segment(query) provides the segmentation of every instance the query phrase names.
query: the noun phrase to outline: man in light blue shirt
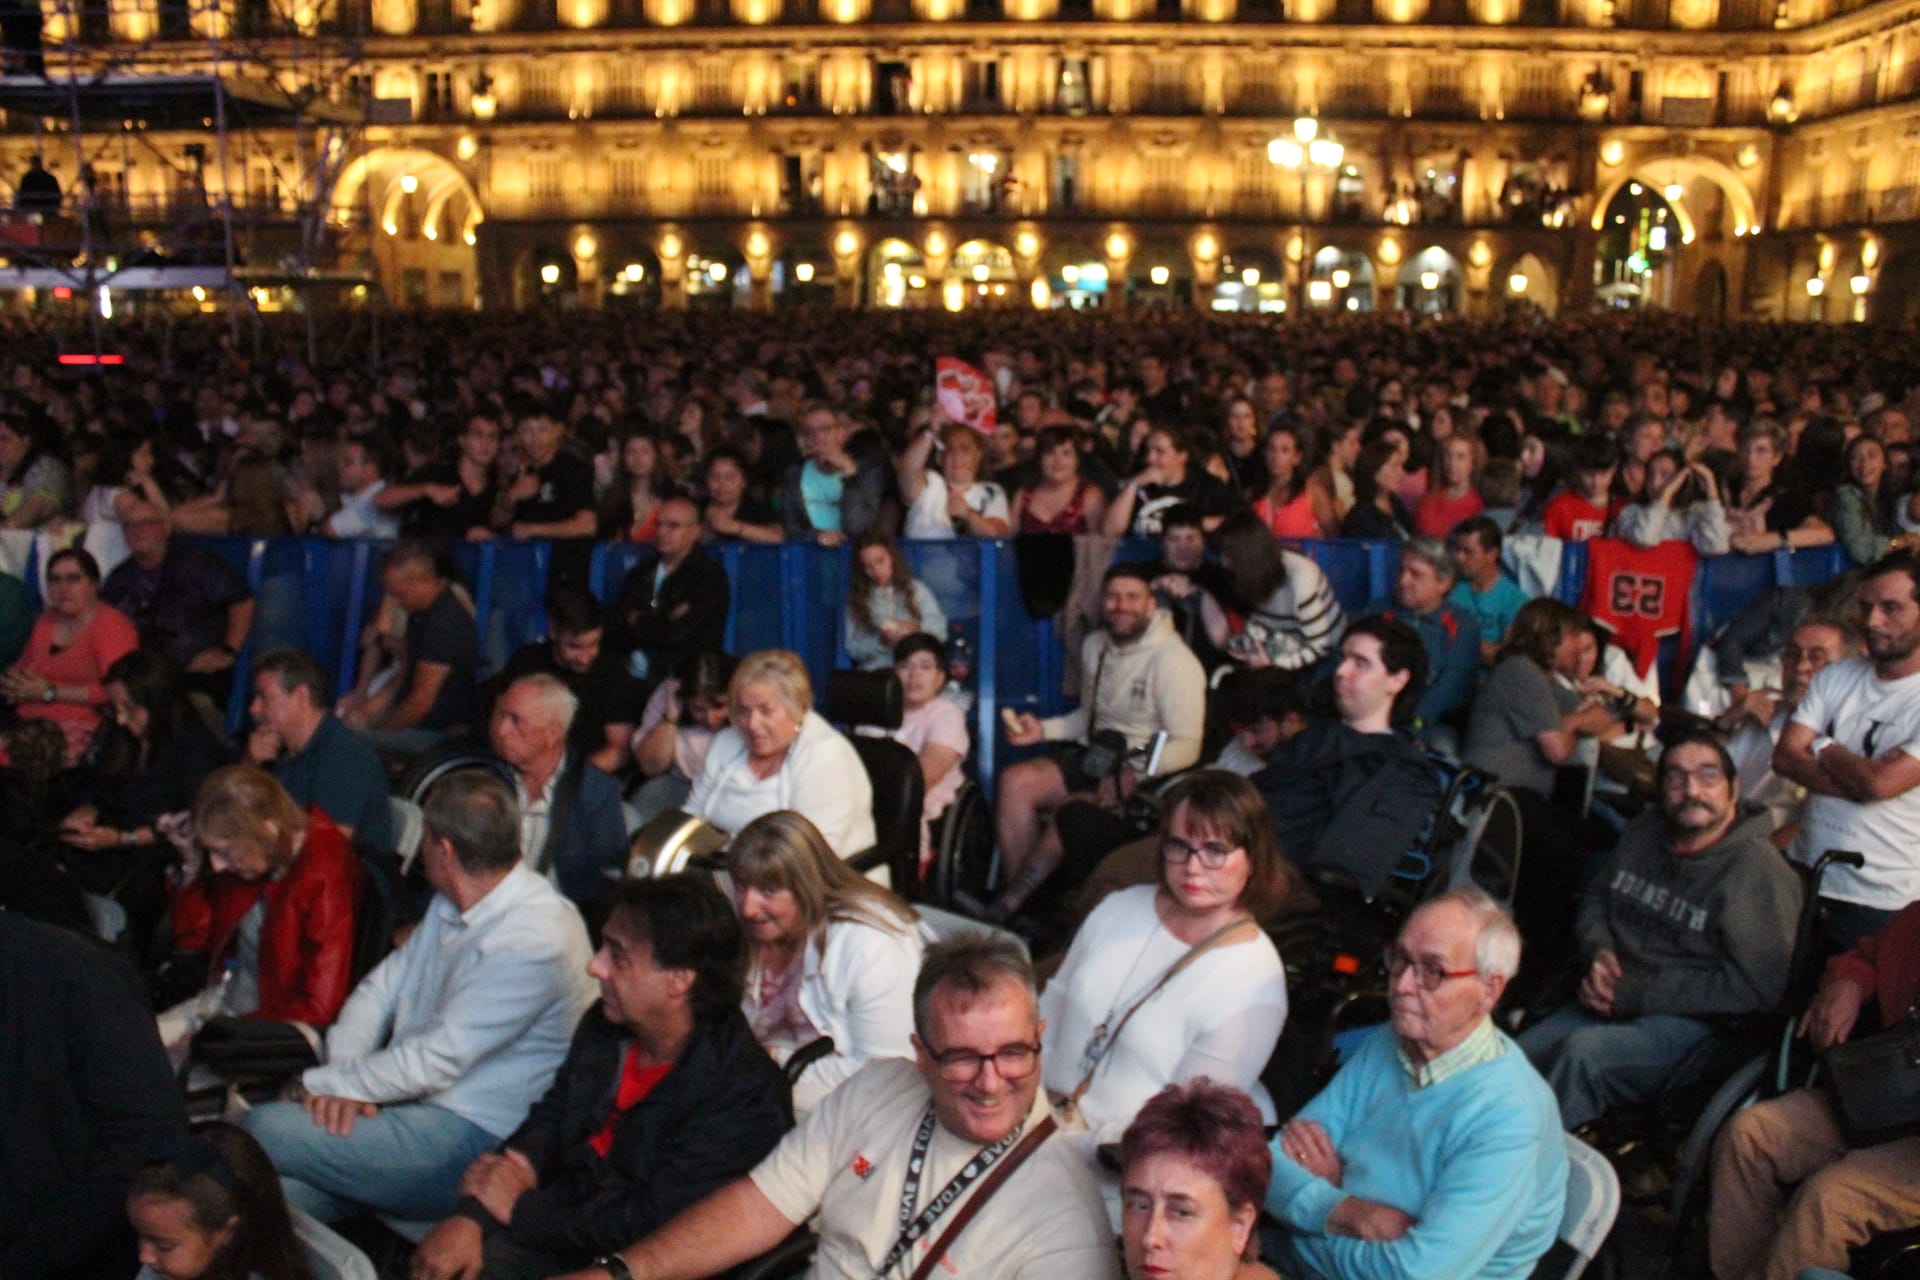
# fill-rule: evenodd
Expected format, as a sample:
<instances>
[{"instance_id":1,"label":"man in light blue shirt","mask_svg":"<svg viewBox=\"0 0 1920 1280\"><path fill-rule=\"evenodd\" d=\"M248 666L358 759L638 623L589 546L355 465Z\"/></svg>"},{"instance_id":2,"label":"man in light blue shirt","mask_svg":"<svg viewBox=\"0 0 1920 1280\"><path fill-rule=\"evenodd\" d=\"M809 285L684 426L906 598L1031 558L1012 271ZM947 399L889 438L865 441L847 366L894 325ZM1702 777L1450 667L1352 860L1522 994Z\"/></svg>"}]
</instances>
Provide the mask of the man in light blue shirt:
<instances>
[{"instance_id":1,"label":"man in light blue shirt","mask_svg":"<svg viewBox=\"0 0 1920 1280\"><path fill-rule=\"evenodd\" d=\"M1491 1014L1518 964L1521 940L1510 916L1483 891L1465 888L1436 897L1414 913L1387 952L1392 1022L1369 1036L1323 1091L1283 1128L1273 1145L1274 1171L1265 1206L1286 1230L1267 1252L1284 1275L1325 1280L1383 1280L1446 1277L1510 1280L1528 1276L1557 1235L1564 1207L1569 1160L1553 1094L1516 1045L1492 1023Z\"/></svg>"},{"instance_id":2,"label":"man in light blue shirt","mask_svg":"<svg viewBox=\"0 0 1920 1280\"><path fill-rule=\"evenodd\" d=\"M488 774L469 772L446 777L426 797L420 859L435 896L419 928L357 987L327 1036L325 1064L304 1072L294 1100L251 1111L246 1122L279 1171L290 1203L327 1222L371 1212L414 1221L436 1221L451 1212L461 1177L470 1163L514 1131L550 1084L567 1052L576 1024L598 994L585 970L592 952L580 914L547 881L521 863L517 804L503 782Z\"/></svg>"}]
</instances>

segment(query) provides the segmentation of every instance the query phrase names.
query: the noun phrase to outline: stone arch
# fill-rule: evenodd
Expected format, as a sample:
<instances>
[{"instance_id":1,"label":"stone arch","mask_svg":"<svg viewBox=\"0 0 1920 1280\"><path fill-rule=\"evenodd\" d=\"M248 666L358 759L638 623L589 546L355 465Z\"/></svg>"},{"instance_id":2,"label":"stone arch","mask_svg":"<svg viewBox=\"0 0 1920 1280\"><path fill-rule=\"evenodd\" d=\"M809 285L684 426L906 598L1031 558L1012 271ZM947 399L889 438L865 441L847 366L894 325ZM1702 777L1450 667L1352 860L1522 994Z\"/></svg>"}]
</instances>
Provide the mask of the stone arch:
<instances>
[{"instance_id":1,"label":"stone arch","mask_svg":"<svg viewBox=\"0 0 1920 1280\"><path fill-rule=\"evenodd\" d=\"M1723 195L1737 235L1759 224L1759 214L1753 194L1739 174L1724 162L1700 155L1661 155L1635 160L1597 194L1592 207L1591 224L1595 231L1603 230L1606 212L1616 195L1632 180L1661 189L1670 183L1698 178L1712 185ZM1682 202L1674 203L1675 216L1680 223L1684 239L1691 239L1695 230L1692 218Z\"/></svg>"},{"instance_id":2,"label":"stone arch","mask_svg":"<svg viewBox=\"0 0 1920 1280\"><path fill-rule=\"evenodd\" d=\"M1491 287L1504 298L1533 305L1551 316L1556 312L1561 300L1559 274L1550 263L1534 252L1527 251L1498 266L1492 274ZM1524 278L1527 286L1522 290L1515 291L1511 286L1516 276Z\"/></svg>"},{"instance_id":3,"label":"stone arch","mask_svg":"<svg viewBox=\"0 0 1920 1280\"><path fill-rule=\"evenodd\" d=\"M476 189L458 165L439 153L421 148L381 148L355 158L343 169L333 188L329 206L339 220L350 222L359 209L368 208L375 215L376 229L395 213L398 203L410 197L418 197L426 213L442 218L451 213L457 220L460 234L474 230L486 216ZM407 190L407 179L413 179L414 190Z\"/></svg>"}]
</instances>

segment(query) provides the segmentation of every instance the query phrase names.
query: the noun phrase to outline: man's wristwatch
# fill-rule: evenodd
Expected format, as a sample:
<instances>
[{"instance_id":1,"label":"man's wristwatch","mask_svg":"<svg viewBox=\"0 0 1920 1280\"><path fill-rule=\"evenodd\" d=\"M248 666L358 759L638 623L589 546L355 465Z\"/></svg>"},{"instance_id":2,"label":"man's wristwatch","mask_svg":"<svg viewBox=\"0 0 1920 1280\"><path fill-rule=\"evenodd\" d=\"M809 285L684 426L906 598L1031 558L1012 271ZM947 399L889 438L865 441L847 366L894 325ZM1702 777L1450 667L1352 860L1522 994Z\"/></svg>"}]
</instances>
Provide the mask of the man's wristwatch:
<instances>
[{"instance_id":1,"label":"man's wristwatch","mask_svg":"<svg viewBox=\"0 0 1920 1280\"><path fill-rule=\"evenodd\" d=\"M632 1272L622 1257L616 1253L601 1256L593 1260L592 1266L606 1270L613 1280L633 1280Z\"/></svg>"}]
</instances>

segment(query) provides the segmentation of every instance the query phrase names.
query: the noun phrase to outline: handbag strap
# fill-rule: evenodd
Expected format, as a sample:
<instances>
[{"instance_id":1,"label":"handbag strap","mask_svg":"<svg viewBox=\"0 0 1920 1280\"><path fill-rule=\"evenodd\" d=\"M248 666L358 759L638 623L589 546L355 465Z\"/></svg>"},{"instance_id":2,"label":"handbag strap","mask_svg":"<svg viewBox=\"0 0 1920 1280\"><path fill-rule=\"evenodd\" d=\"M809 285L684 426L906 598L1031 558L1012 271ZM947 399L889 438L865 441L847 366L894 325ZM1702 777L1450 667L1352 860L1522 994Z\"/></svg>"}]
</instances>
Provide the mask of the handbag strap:
<instances>
[{"instance_id":1,"label":"handbag strap","mask_svg":"<svg viewBox=\"0 0 1920 1280\"><path fill-rule=\"evenodd\" d=\"M1248 927L1258 927L1255 920L1248 918L1230 922L1194 944L1150 987L1126 1009L1107 1037L1100 1053L1063 1104L1063 1108L1070 1116L1076 1113L1078 1105L1101 1066L1117 1044L1124 1029L1134 1014L1205 953L1225 942L1229 936Z\"/></svg>"},{"instance_id":2,"label":"handbag strap","mask_svg":"<svg viewBox=\"0 0 1920 1280\"><path fill-rule=\"evenodd\" d=\"M925 1280L949 1249L957 1236L1007 1179L1057 1128L1057 1121L1050 1113L1016 1146L1001 1159L975 1193L955 1211L949 1226L934 1243L910 1276L910 1280Z\"/></svg>"}]
</instances>

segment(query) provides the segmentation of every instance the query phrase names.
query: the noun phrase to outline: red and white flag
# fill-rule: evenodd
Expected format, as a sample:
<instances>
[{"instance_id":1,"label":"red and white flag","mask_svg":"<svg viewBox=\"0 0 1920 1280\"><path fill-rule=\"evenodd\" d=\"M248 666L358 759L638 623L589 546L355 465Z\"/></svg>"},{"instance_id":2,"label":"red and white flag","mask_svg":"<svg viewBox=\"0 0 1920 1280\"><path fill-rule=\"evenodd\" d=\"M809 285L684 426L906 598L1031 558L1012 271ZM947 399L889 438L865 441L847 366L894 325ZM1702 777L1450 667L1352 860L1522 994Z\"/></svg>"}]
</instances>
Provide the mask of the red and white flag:
<instances>
[{"instance_id":1,"label":"red and white flag","mask_svg":"<svg viewBox=\"0 0 1920 1280\"><path fill-rule=\"evenodd\" d=\"M952 421L962 423L984 434L991 434L996 427L997 402L993 380L979 369L955 357L941 356L936 359L936 400L944 414Z\"/></svg>"}]
</instances>

